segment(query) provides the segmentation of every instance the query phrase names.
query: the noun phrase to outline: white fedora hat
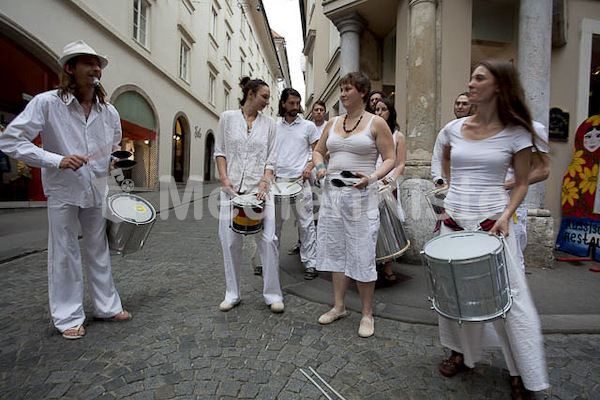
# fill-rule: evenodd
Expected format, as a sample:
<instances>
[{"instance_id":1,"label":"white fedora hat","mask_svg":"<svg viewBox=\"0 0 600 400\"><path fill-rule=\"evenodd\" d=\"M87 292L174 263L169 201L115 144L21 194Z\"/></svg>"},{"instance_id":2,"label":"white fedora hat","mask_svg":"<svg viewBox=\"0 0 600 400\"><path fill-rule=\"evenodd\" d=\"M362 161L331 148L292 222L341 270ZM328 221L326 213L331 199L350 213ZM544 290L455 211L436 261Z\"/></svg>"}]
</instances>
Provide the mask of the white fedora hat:
<instances>
[{"instance_id":1,"label":"white fedora hat","mask_svg":"<svg viewBox=\"0 0 600 400\"><path fill-rule=\"evenodd\" d=\"M77 56L84 55L90 55L98 57L100 61L100 65L102 69L105 68L108 63L108 59L104 56L97 54L95 50L90 46L82 40L77 40L79 41L72 42L64 46L62 55L58 61L59 64L64 68L65 63L72 58Z\"/></svg>"}]
</instances>

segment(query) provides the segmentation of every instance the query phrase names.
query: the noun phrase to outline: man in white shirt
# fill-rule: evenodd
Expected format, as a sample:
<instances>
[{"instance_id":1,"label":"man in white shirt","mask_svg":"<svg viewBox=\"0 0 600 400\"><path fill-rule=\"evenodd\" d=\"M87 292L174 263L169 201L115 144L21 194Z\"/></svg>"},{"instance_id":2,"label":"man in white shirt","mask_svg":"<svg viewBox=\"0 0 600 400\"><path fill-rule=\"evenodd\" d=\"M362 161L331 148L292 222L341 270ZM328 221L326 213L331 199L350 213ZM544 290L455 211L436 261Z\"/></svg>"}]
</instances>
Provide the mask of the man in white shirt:
<instances>
[{"instance_id":1,"label":"man in white shirt","mask_svg":"<svg viewBox=\"0 0 600 400\"><path fill-rule=\"evenodd\" d=\"M80 339L85 333L83 326L85 315L83 303L84 284L77 230L80 224L83 237L83 251L87 264L87 280L96 317L103 320L124 321L131 319L131 313L124 311L112 277L109 248L106 233L106 222L102 210L107 175L112 152L118 149L122 134L119 115L116 109L105 100L106 92L100 84L103 69L109 61L81 40L67 44L59 61L61 67L59 88L35 96L0 136L0 149L8 155L31 166L41 168L44 191L48 199L49 238L48 245L48 277L50 312L54 324L66 339ZM42 139L42 149L31 142L39 133Z\"/></svg>"},{"instance_id":2,"label":"man in white shirt","mask_svg":"<svg viewBox=\"0 0 600 400\"><path fill-rule=\"evenodd\" d=\"M322 101L316 101L313 106L312 111L313 122L314 122L319 132L319 138L322 134L324 129L328 121L325 119L326 115L326 104Z\"/></svg>"},{"instance_id":3,"label":"man in white shirt","mask_svg":"<svg viewBox=\"0 0 600 400\"><path fill-rule=\"evenodd\" d=\"M293 200L294 204L290 206L299 224L301 262L305 265L305 279L310 280L317 276L316 265L316 234L313 219L312 191L309 182L314 165L310 160L312 152L319 138L319 133L314 124L298 116L300 109L301 96L297 91L291 88L287 88L283 90L279 105L279 114L282 118L277 123L277 150L276 185L286 187L291 182L301 179L302 189ZM276 207L276 235L279 239L282 228L289 199L285 198Z\"/></svg>"}]
</instances>

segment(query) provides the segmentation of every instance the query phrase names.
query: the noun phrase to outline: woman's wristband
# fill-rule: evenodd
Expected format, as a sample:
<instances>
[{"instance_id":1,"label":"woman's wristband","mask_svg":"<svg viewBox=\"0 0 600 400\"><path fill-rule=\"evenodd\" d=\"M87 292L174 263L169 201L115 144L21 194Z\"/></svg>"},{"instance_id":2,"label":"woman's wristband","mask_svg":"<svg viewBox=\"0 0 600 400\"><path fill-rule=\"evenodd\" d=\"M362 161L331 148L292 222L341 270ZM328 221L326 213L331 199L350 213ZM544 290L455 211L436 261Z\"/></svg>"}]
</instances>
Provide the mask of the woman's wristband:
<instances>
[{"instance_id":1,"label":"woman's wristband","mask_svg":"<svg viewBox=\"0 0 600 400\"><path fill-rule=\"evenodd\" d=\"M319 171L320 169L324 169L326 168L325 164L322 163L316 166L316 170Z\"/></svg>"},{"instance_id":2,"label":"woman's wristband","mask_svg":"<svg viewBox=\"0 0 600 400\"><path fill-rule=\"evenodd\" d=\"M378 180L376 176L372 175L368 177L368 184L370 185L374 183Z\"/></svg>"}]
</instances>

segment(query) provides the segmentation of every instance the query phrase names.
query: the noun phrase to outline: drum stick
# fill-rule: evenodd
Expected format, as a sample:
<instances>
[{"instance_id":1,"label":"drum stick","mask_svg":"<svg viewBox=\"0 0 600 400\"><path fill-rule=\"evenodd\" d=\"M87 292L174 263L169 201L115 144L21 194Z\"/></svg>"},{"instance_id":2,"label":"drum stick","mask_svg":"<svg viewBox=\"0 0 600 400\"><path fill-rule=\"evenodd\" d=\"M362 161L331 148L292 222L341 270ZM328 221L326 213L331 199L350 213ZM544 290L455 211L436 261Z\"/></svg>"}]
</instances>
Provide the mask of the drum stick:
<instances>
[{"instance_id":1,"label":"drum stick","mask_svg":"<svg viewBox=\"0 0 600 400\"><path fill-rule=\"evenodd\" d=\"M288 187L286 188L289 188L303 180L303 177L301 177L296 180L296 181L292 182L286 186Z\"/></svg>"},{"instance_id":2,"label":"drum stick","mask_svg":"<svg viewBox=\"0 0 600 400\"><path fill-rule=\"evenodd\" d=\"M327 392L323 390L323 388L313 379L302 369L300 369L300 371L302 374L306 376L306 378L310 380L323 394L328 400L333 400L333 398L329 396Z\"/></svg>"},{"instance_id":3,"label":"drum stick","mask_svg":"<svg viewBox=\"0 0 600 400\"><path fill-rule=\"evenodd\" d=\"M281 192L281 190L278 185L276 181L274 180L272 181L274 185L279 192Z\"/></svg>"},{"instance_id":4,"label":"drum stick","mask_svg":"<svg viewBox=\"0 0 600 400\"><path fill-rule=\"evenodd\" d=\"M322 378L312 367L309 367L309 369L323 384L337 396L341 399L339 400L347 400L340 394Z\"/></svg>"}]
</instances>

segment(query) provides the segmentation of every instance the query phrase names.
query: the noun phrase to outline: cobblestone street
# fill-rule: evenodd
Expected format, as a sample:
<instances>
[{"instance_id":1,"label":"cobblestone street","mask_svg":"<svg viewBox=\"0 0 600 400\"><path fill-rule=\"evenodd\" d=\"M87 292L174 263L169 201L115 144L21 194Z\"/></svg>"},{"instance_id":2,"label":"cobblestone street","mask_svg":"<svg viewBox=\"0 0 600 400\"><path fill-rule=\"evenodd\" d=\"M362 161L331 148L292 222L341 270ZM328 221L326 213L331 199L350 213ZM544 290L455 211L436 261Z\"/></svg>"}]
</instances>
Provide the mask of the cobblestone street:
<instances>
[{"instance_id":1,"label":"cobblestone street","mask_svg":"<svg viewBox=\"0 0 600 400\"><path fill-rule=\"evenodd\" d=\"M177 220L172 213L166 221L158 218L145 249L124 257L113 255L113 274L124 305L135 317L125 324L94 321L90 303L86 300L86 337L76 341L65 341L50 323L47 295L46 252L42 251L0 265L1 298L0 381L0 399L68 398L73 399L115 398L148 399L313 399L324 398L319 391L299 370L313 368L346 399L507 399L511 397L507 371L500 351L492 352L474 370L449 379L438 373L437 364L445 354L439 343L436 326L405 323L376 317L375 337L360 339L357 333L360 317L357 312L329 326L321 326L315 321L328 307L284 292L285 308L284 314L273 314L263 302L261 277L253 275L248 261L242 279L242 303L226 314L217 308L224 295L224 279L216 219L210 216L205 200L203 220L195 221L191 210L184 221ZM600 334L545 334L547 355L552 387L545 395L552 399L600 399ZM294 229L291 223L285 229Z\"/></svg>"}]
</instances>

